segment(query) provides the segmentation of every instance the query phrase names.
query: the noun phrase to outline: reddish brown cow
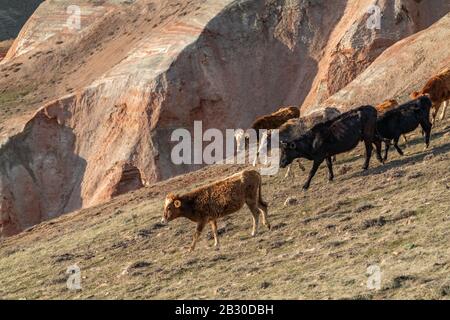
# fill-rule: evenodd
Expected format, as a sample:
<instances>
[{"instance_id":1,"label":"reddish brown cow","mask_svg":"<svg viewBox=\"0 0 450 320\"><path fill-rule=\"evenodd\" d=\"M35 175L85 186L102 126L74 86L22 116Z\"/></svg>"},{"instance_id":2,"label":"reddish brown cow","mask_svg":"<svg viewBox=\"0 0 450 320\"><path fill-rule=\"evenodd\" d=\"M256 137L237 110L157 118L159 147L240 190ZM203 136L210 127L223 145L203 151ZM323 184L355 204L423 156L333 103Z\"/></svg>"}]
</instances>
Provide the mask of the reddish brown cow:
<instances>
[{"instance_id":1,"label":"reddish brown cow","mask_svg":"<svg viewBox=\"0 0 450 320\"><path fill-rule=\"evenodd\" d=\"M433 104L432 109L432 120L434 125L441 105L443 106L443 110L442 114L440 118L441 120L445 117L445 113L450 99L450 68L446 68L438 74L427 81L425 85L420 91L416 91L411 94L411 96L414 100L423 95L427 95L431 100Z\"/></svg>"},{"instance_id":2,"label":"reddish brown cow","mask_svg":"<svg viewBox=\"0 0 450 320\"><path fill-rule=\"evenodd\" d=\"M180 217L184 217L192 221L197 223L197 226L190 249L190 251L194 250L197 241L206 224L210 223L213 233L215 241L215 247L219 246L217 227L217 219L235 212L242 208L244 204L247 204L253 216L253 223L252 236L256 235L258 226L259 216L262 214L263 224L270 229L270 225L267 218L268 205L263 200L261 194L261 177L258 171L252 169L248 169L224 179L196 189L188 193L180 195L170 194L166 197L162 222L165 223Z\"/></svg>"}]
</instances>

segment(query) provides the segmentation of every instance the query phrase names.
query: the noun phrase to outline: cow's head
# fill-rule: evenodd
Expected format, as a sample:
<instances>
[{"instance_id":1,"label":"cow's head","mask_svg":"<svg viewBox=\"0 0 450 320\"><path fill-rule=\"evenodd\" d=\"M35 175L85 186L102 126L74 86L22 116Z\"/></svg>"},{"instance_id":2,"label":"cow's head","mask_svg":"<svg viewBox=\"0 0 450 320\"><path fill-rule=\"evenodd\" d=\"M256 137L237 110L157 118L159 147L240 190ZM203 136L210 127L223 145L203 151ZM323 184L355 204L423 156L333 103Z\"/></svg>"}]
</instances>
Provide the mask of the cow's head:
<instances>
[{"instance_id":1,"label":"cow's head","mask_svg":"<svg viewBox=\"0 0 450 320\"><path fill-rule=\"evenodd\" d=\"M280 167L283 168L287 167L290 163L291 164L294 159L298 158L298 156L297 145L295 141L287 142L280 141Z\"/></svg>"},{"instance_id":2,"label":"cow's head","mask_svg":"<svg viewBox=\"0 0 450 320\"><path fill-rule=\"evenodd\" d=\"M167 195L165 202L163 216L161 222L165 224L181 216L182 204L181 199L180 199L175 195L171 193Z\"/></svg>"},{"instance_id":3,"label":"cow's head","mask_svg":"<svg viewBox=\"0 0 450 320\"><path fill-rule=\"evenodd\" d=\"M429 96L430 95L423 95L418 98L418 99L422 108L431 108L433 103Z\"/></svg>"}]
</instances>

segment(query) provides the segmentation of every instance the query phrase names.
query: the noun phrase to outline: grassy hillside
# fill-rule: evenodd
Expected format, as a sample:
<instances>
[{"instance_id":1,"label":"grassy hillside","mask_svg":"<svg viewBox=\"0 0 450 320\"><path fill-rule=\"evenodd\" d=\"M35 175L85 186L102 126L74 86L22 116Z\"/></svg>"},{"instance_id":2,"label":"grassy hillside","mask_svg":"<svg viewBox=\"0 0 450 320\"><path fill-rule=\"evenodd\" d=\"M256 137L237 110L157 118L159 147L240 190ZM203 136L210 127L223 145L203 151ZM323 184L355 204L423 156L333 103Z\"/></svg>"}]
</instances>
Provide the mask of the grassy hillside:
<instances>
[{"instance_id":1,"label":"grassy hillside","mask_svg":"<svg viewBox=\"0 0 450 320\"><path fill-rule=\"evenodd\" d=\"M450 171L450 118L434 129L431 148L425 151L419 131L413 136L404 158L393 152L388 163L382 166L373 158L369 172L361 172L363 160L361 146L351 153L339 156L335 167L336 179L333 183L326 183L326 169L322 166L307 193L300 191L306 175L296 168L296 178L283 179L284 171L273 177L264 177L263 196L270 203L269 216L274 230L269 231L262 227L255 238L250 237L251 215L247 207L220 223L221 249L216 252L208 229L196 250L190 254L184 248L190 243L194 224L186 220L178 220L165 227L159 224L166 192L187 190L237 171L238 167L214 166L121 196L106 204L64 216L42 224L0 243L0 298L50 299L97 298L103 299L124 298L164 299L169 298L293 298L339 298L362 299L399 298L425 298L450 299ZM81 268L82 290L72 292L66 288L66 268L74 263ZM376 264L382 269L381 290L370 290L366 287L368 266ZM283 206L288 197L296 198L297 204Z\"/></svg>"}]
</instances>

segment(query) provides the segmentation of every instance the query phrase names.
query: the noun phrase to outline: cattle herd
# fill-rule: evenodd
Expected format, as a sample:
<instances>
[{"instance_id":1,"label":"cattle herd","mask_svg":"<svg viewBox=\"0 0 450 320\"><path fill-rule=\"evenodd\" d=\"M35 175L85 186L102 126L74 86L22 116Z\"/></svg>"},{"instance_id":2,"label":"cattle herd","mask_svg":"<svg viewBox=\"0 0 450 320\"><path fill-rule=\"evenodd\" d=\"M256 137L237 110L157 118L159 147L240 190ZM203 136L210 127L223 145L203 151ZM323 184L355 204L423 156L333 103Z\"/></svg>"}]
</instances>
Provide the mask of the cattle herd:
<instances>
[{"instance_id":1,"label":"cattle herd","mask_svg":"<svg viewBox=\"0 0 450 320\"><path fill-rule=\"evenodd\" d=\"M401 135L407 141L406 134L421 126L426 148L429 146L431 130L437 118L439 109L443 107L441 119L443 119L450 100L450 68L447 68L427 82L422 90L411 94L412 100L401 105L395 100L388 100L374 107L369 105L359 107L343 113L335 108L326 108L322 111L300 119L299 109L294 107L283 108L271 114L257 118L251 127L256 130L265 130L258 142L260 144L267 143L270 130L278 129L280 144L280 168L289 166L286 176L291 170L290 166L294 160L302 158L313 161L312 167L303 189L307 190L320 165L325 161L328 169L328 179L333 181L333 158L338 154L350 151L356 147L360 141L364 141L365 151L364 171L368 169L374 145L377 159L383 164L387 159L389 149L392 144L399 154L404 155L398 144ZM257 170L247 169L230 177L223 179L181 195L170 194L166 197L162 222L164 223L183 216L198 224L190 250L194 249L197 241L205 225L209 223L212 227L216 249L219 245L217 229L217 219L238 211L246 203L252 213L253 223L252 236L256 235L260 215L264 225L271 229L267 218L268 206L261 196L261 176ZM382 144L386 147L382 156ZM299 162L301 170L305 168Z\"/></svg>"}]
</instances>

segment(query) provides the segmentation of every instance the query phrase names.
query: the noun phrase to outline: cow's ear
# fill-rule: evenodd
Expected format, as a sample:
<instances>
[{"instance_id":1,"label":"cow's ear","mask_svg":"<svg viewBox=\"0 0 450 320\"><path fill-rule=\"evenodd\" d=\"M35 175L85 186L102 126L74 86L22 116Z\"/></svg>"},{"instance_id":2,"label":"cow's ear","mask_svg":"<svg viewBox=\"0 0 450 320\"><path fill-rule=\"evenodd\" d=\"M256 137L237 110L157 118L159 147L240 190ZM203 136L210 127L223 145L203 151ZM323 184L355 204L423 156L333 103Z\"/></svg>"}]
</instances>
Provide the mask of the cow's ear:
<instances>
[{"instance_id":1,"label":"cow's ear","mask_svg":"<svg viewBox=\"0 0 450 320\"><path fill-rule=\"evenodd\" d=\"M290 142L289 145L289 149L293 149L291 150L296 149L296 143L294 142Z\"/></svg>"},{"instance_id":2,"label":"cow's ear","mask_svg":"<svg viewBox=\"0 0 450 320\"><path fill-rule=\"evenodd\" d=\"M170 192L167 196L166 198L172 200L176 198L176 197L174 193Z\"/></svg>"},{"instance_id":3,"label":"cow's ear","mask_svg":"<svg viewBox=\"0 0 450 320\"><path fill-rule=\"evenodd\" d=\"M180 208L181 206L181 201L179 200L175 200L174 203L175 208Z\"/></svg>"}]
</instances>

